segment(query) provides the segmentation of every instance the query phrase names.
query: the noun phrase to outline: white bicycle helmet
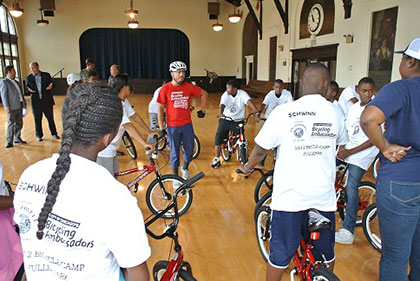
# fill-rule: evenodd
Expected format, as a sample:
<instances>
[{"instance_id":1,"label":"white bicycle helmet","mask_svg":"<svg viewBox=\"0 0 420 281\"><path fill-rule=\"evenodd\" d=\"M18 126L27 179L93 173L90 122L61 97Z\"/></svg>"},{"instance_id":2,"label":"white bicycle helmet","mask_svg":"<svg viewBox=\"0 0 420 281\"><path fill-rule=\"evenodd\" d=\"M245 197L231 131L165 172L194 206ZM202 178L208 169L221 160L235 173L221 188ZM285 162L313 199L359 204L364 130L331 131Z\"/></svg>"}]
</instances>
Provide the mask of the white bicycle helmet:
<instances>
[{"instance_id":1,"label":"white bicycle helmet","mask_svg":"<svg viewBox=\"0 0 420 281\"><path fill-rule=\"evenodd\" d=\"M180 61L175 61L171 63L169 67L169 71L171 72L180 71L187 71L187 66L184 62Z\"/></svg>"},{"instance_id":2,"label":"white bicycle helmet","mask_svg":"<svg viewBox=\"0 0 420 281\"><path fill-rule=\"evenodd\" d=\"M79 73L73 73L75 72L71 73L67 76L67 84L70 86L77 81L81 81L81 77Z\"/></svg>"}]
</instances>

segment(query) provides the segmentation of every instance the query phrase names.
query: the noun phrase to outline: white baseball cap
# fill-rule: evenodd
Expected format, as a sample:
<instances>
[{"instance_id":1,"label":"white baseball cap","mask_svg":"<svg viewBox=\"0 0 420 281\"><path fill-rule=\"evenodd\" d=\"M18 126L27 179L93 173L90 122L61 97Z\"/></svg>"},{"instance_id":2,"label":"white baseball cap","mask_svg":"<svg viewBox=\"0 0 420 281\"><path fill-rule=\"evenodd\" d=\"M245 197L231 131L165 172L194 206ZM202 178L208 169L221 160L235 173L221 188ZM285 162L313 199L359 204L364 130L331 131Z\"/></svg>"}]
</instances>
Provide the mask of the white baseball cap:
<instances>
[{"instance_id":1,"label":"white baseball cap","mask_svg":"<svg viewBox=\"0 0 420 281\"><path fill-rule=\"evenodd\" d=\"M420 38L416 38L409 44L405 50L393 52L399 54L404 54L413 58L420 60Z\"/></svg>"}]
</instances>

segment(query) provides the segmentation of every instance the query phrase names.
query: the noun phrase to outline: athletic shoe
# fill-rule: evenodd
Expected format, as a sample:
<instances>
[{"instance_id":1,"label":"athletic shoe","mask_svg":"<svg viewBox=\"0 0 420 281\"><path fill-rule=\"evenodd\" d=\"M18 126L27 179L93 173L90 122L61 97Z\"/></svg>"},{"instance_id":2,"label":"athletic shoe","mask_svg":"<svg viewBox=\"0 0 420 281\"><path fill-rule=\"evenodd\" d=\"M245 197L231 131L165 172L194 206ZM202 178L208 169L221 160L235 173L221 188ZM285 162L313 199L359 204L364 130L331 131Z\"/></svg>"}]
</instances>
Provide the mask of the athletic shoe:
<instances>
[{"instance_id":1,"label":"athletic shoe","mask_svg":"<svg viewBox=\"0 0 420 281\"><path fill-rule=\"evenodd\" d=\"M40 137L35 138L37 139L37 142L42 142L44 140Z\"/></svg>"},{"instance_id":2,"label":"athletic shoe","mask_svg":"<svg viewBox=\"0 0 420 281\"><path fill-rule=\"evenodd\" d=\"M335 234L335 240L337 243L344 244L349 244L349 245L353 244L354 238L354 234L353 234L349 231L347 229L341 228L343 229L339 229Z\"/></svg>"},{"instance_id":3,"label":"athletic shoe","mask_svg":"<svg viewBox=\"0 0 420 281\"><path fill-rule=\"evenodd\" d=\"M217 168L221 166L221 163L219 158L214 158L214 160L211 165L211 168Z\"/></svg>"},{"instance_id":4,"label":"athletic shoe","mask_svg":"<svg viewBox=\"0 0 420 281\"><path fill-rule=\"evenodd\" d=\"M175 190L179 188L182 184L181 182L177 181L173 181L172 184L173 182L173 187Z\"/></svg>"},{"instance_id":5,"label":"athletic shoe","mask_svg":"<svg viewBox=\"0 0 420 281\"><path fill-rule=\"evenodd\" d=\"M53 139L59 139L61 138L57 135L52 135Z\"/></svg>"},{"instance_id":6,"label":"athletic shoe","mask_svg":"<svg viewBox=\"0 0 420 281\"><path fill-rule=\"evenodd\" d=\"M181 173L181 177L185 180L188 180L189 178L189 173L188 169L183 169L183 167L180 168Z\"/></svg>"}]
</instances>

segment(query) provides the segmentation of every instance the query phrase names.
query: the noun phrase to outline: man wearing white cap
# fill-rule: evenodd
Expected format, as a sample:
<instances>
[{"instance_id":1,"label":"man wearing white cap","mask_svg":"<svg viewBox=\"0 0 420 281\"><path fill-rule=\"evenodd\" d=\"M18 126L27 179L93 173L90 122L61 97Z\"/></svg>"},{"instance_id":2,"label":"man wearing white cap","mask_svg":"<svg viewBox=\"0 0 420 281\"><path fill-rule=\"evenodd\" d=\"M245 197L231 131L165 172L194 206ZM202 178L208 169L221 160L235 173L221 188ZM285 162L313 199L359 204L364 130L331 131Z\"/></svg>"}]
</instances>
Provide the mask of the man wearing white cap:
<instances>
[{"instance_id":1,"label":"man wearing white cap","mask_svg":"<svg viewBox=\"0 0 420 281\"><path fill-rule=\"evenodd\" d=\"M399 69L402 79L391 83L382 88L375 99L366 107L361 117L361 126L371 141L381 152L381 164L377 180L377 202L379 222L382 242L382 255L380 263L380 281L397 280L420 280L420 143L420 38L415 38L404 51L394 52L403 54ZM381 126L385 121L386 133L382 133ZM407 279L408 264L410 264L410 272Z\"/></svg>"}]
</instances>

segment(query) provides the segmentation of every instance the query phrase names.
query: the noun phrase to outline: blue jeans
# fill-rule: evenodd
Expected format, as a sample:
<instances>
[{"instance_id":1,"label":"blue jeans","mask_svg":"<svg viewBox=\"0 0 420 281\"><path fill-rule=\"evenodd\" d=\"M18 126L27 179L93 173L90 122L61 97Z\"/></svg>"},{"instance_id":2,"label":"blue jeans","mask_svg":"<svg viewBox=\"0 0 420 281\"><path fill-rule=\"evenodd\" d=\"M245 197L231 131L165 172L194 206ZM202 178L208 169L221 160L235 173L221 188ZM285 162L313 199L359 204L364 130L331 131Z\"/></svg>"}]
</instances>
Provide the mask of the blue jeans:
<instances>
[{"instance_id":1,"label":"blue jeans","mask_svg":"<svg viewBox=\"0 0 420 281\"><path fill-rule=\"evenodd\" d=\"M343 224L343 228L353 233L354 233L354 230L356 222L359 203L358 187L359 187L361 180L366 171L358 166L349 163L348 173L348 177L346 189L346 195L347 199L346 210L345 218Z\"/></svg>"},{"instance_id":2,"label":"blue jeans","mask_svg":"<svg viewBox=\"0 0 420 281\"><path fill-rule=\"evenodd\" d=\"M405 182L384 180L377 178L377 203L380 231L382 242L382 254L380 262L380 281L409 280L420 280L420 182ZM410 273L407 280L408 263L410 263Z\"/></svg>"},{"instance_id":3,"label":"blue jeans","mask_svg":"<svg viewBox=\"0 0 420 281\"><path fill-rule=\"evenodd\" d=\"M194 150L194 133L193 128L191 123L181 126L173 127L167 126L168 139L170 152L170 158L171 168L176 169L180 166L180 158L179 160L181 141L184 151L184 163L191 163Z\"/></svg>"}]
</instances>

